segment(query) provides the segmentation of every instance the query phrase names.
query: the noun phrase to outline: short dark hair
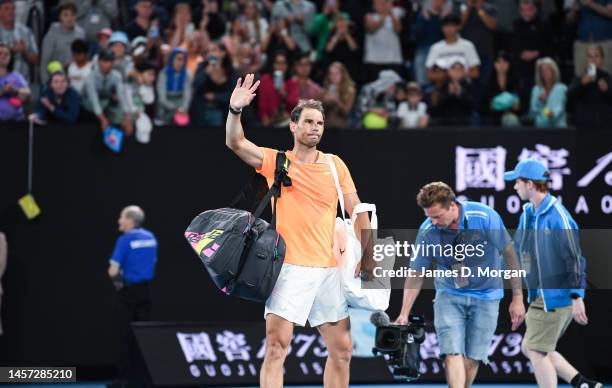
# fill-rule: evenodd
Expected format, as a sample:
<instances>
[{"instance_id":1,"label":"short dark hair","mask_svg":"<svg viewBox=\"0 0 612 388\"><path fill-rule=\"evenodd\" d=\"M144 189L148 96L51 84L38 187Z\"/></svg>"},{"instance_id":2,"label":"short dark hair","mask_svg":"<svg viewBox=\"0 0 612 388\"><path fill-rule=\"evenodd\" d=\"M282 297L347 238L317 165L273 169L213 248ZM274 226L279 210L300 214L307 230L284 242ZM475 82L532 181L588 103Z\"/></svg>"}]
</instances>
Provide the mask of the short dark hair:
<instances>
[{"instance_id":1,"label":"short dark hair","mask_svg":"<svg viewBox=\"0 0 612 388\"><path fill-rule=\"evenodd\" d=\"M461 18L456 14L452 13L443 17L440 21L440 25L444 26L448 24L453 24L457 26L461 24Z\"/></svg>"},{"instance_id":2,"label":"short dark hair","mask_svg":"<svg viewBox=\"0 0 612 388\"><path fill-rule=\"evenodd\" d=\"M155 70L155 66L150 62L146 61L136 65L135 67L138 72L143 72L151 70Z\"/></svg>"},{"instance_id":3,"label":"short dark hair","mask_svg":"<svg viewBox=\"0 0 612 388\"><path fill-rule=\"evenodd\" d=\"M98 60L101 61L113 61L115 60L115 56L113 51L107 48L108 49L101 49L98 54Z\"/></svg>"},{"instance_id":4,"label":"short dark hair","mask_svg":"<svg viewBox=\"0 0 612 388\"><path fill-rule=\"evenodd\" d=\"M443 26L449 24L453 24L457 26L461 25L461 20L459 16L456 14L450 14L446 16L441 19L440 23L442 27Z\"/></svg>"},{"instance_id":5,"label":"short dark hair","mask_svg":"<svg viewBox=\"0 0 612 388\"><path fill-rule=\"evenodd\" d=\"M69 0L67 1L62 1L58 6L58 13L61 14L64 10L68 10L72 11L73 14L77 14L77 8L76 4L73 1Z\"/></svg>"},{"instance_id":6,"label":"short dark hair","mask_svg":"<svg viewBox=\"0 0 612 388\"><path fill-rule=\"evenodd\" d=\"M302 112L305 109L311 109L318 110L324 117L324 110L322 102L318 100L310 99L307 100L301 99L292 111L290 117L292 122L296 123L298 122Z\"/></svg>"},{"instance_id":7,"label":"short dark hair","mask_svg":"<svg viewBox=\"0 0 612 388\"><path fill-rule=\"evenodd\" d=\"M416 198L418 206L424 209L432 206L438 202L443 208L448 209L452 203L456 201L456 195L449 185L443 182L439 181L437 182L432 182L422 187L418 193Z\"/></svg>"},{"instance_id":8,"label":"short dark hair","mask_svg":"<svg viewBox=\"0 0 612 388\"><path fill-rule=\"evenodd\" d=\"M72 42L71 47L71 52L74 54L87 54L89 51L89 46L87 42L85 40L81 39L77 39Z\"/></svg>"}]
</instances>

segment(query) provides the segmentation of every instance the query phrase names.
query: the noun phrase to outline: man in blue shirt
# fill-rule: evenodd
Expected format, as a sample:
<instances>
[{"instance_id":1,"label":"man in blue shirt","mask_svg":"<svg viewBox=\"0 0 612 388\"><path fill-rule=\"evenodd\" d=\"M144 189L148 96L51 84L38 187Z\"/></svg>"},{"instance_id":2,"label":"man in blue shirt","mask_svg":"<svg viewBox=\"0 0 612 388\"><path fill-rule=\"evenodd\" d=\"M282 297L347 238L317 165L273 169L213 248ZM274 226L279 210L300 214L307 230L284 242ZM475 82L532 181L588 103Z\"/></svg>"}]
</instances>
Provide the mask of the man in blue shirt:
<instances>
[{"instance_id":1,"label":"man in blue shirt","mask_svg":"<svg viewBox=\"0 0 612 388\"><path fill-rule=\"evenodd\" d=\"M511 240L499 215L488 206L475 202L457 200L451 188L443 182L433 182L424 186L417 195L417 202L428 218L421 225L415 246L420 245L420 251L411 258L410 271L405 282L402 310L395 324L406 324L410 311L426 277L435 277L436 298L434 305L434 324L440 347L440 355L444 357L446 378L450 387L469 387L474 381L480 362L488 363L488 352L497 324L500 300L503 296L503 275L512 271L512 301L509 309L513 331L522 323L525 313L518 262ZM432 275L428 268L435 262L437 274ZM502 270L501 255L506 260L506 270Z\"/></svg>"},{"instance_id":2,"label":"man in blue shirt","mask_svg":"<svg viewBox=\"0 0 612 388\"><path fill-rule=\"evenodd\" d=\"M558 341L573 319L581 325L586 325L588 321L583 300L586 282L585 269L585 261L581 253L577 225L567 210L548 190L549 171L545 165L535 159L527 159L518 163L513 171L506 172L504 179L515 182L514 188L521 199L529 202L524 205L519 224L514 240L519 254L522 268L527 272L526 282L529 289L528 300L530 304L526 317L526 331L522 346L523 353L529 358L533 366L535 376L539 387L556 388L558 376L578 388L600 388L602 384L585 378L555 350Z\"/></svg>"},{"instance_id":3,"label":"man in blue shirt","mask_svg":"<svg viewBox=\"0 0 612 388\"><path fill-rule=\"evenodd\" d=\"M114 282L117 291L114 304L116 321L119 332L119 353L117 361L118 379L121 382L127 379L130 366L130 360L134 360L136 355L136 345L130 329L131 322L149 320L151 308L150 283L154 277L154 272L157 259L157 240L151 232L143 228L145 217L144 211L140 207L133 205L123 209L118 220L119 231L124 233L117 241L109 263L108 274Z\"/></svg>"}]
</instances>

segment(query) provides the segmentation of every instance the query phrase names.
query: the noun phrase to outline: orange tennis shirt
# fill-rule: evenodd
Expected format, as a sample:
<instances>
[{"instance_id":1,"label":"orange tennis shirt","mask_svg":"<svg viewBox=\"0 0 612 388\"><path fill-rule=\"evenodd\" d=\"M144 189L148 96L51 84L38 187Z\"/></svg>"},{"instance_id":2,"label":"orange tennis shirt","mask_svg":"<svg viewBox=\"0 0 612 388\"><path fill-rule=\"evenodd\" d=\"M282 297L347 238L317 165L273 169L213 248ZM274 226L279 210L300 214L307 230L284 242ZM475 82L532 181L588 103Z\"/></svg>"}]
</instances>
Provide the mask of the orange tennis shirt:
<instances>
[{"instance_id":1,"label":"orange tennis shirt","mask_svg":"<svg viewBox=\"0 0 612 388\"><path fill-rule=\"evenodd\" d=\"M338 203L338 196L333 175L327 161L326 155L319 151L316 163L304 163L296 162L293 152L289 151L285 153L291 162L289 167L288 174L292 181L292 186L288 187L283 186L277 205L277 229L285 241L286 247L285 262L296 265L315 267L332 267L337 264L333 252L333 236ZM277 150L261 147L264 156L261 168L255 170L265 177L269 186L273 185ZM334 155L333 156L341 188L344 194L356 193L356 189L348 168L340 158Z\"/></svg>"}]
</instances>

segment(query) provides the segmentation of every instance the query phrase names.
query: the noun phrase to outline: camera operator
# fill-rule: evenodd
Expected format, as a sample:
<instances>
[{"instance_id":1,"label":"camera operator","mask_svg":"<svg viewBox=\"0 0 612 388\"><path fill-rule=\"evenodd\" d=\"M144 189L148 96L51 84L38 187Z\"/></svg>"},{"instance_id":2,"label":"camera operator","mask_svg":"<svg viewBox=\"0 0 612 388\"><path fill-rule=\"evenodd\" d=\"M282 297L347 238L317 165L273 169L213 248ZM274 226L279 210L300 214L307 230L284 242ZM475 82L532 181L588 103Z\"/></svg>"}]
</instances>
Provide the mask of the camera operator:
<instances>
[{"instance_id":1,"label":"camera operator","mask_svg":"<svg viewBox=\"0 0 612 388\"><path fill-rule=\"evenodd\" d=\"M452 240L454 256L433 255L427 256L419 253L409 266L419 275L407 276L404 288L403 305L395 324L406 324L412 307L424 281L423 276L434 260L438 269L464 273L464 269L470 269L473 274L486 263L489 269L498 270L502 268L500 252L506 260L506 268L518 269L518 260L510 238L500 217L492 208L477 202L456 200L454 191L444 182L434 182L423 186L417 196L417 204L423 209L427 218L420 227L417 244L431 244L438 242L441 246L444 238ZM447 383L451 388L468 387L473 383L480 362L488 363L488 352L497 324L499 301L503 296L502 278L460 276L435 277L436 297L434 304L434 324L440 346L440 353L444 358ZM521 278L512 279L512 302L509 309L513 331L523 322L525 314L521 284ZM467 243L483 243L483 256L459 258L457 246L459 238L464 239L475 238Z\"/></svg>"}]
</instances>

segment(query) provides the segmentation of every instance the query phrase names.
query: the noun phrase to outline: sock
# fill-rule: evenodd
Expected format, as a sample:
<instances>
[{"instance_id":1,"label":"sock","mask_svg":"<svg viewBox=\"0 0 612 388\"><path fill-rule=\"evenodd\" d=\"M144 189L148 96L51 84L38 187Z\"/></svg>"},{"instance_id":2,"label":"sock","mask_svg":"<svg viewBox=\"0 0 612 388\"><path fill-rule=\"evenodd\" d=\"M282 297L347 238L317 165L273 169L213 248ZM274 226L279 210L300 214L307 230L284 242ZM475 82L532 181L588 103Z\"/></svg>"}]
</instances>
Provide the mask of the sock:
<instances>
[{"instance_id":1,"label":"sock","mask_svg":"<svg viewBox=\"0 0 612 388\"><path fill-rule=\"evenodd\" d=\"M571 380L570 384L574 387L578 386L581 380L583 380L583 376L579 373L577 373Z\"/></svg>"}]
</instances>

